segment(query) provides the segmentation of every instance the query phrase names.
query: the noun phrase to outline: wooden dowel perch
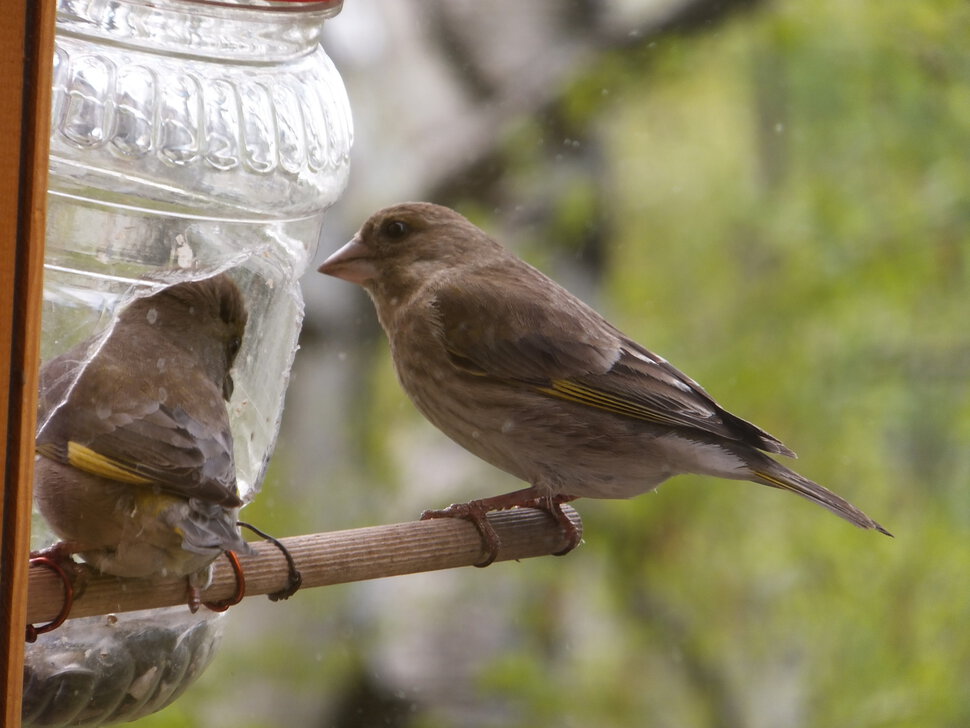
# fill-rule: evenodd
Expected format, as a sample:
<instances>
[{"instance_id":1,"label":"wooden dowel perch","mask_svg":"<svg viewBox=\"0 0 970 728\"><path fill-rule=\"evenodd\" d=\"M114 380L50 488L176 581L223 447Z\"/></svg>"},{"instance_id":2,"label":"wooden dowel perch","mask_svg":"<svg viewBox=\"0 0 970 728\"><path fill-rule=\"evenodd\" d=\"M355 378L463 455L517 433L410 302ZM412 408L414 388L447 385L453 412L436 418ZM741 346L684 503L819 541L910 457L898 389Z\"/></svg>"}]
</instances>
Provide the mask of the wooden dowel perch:
<instances>
[{"instance_id":1,"label":"wooden dowel perch","mask_svg":"<svg viewBox=\"0 0 970 728\"><path fill-rule=\"evenodd\" d=\"M315 587L472 565L483 559L482 540L473 524L457 519L437 519L299 536L279 539L291 553L303 578L303 588ZM184 577L151 581L92 575L71 609L71 618L186 604L186 582ZM547 513L536 509L520 508L487 515L502 542L496 561L514 560L553 554L569 545L560 527ZM239 557L245 576L247 597L272 593L287 585L287 567L282 553L269 542L252 542L254 554ZM28 621L35 624L55 619L63 603L63 583L49 568L33 568L29 574ZM227 559L217 559L212 583L202 596L207 602L230 598L236 589L235 576ZM578 513L567 504L562 509L581 533L582 523Z\"/></svg>"}]
</instances>

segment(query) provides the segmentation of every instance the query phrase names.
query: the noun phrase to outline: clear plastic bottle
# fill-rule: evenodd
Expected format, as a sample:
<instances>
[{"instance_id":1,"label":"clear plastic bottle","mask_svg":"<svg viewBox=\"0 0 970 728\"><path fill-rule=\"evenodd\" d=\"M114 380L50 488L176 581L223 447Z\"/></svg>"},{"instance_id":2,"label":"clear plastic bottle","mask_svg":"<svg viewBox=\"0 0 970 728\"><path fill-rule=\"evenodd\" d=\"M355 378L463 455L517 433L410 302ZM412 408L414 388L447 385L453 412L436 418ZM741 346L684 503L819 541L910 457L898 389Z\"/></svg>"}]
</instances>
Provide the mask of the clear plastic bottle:
<instances>
[{"instance_id":1,"label":"clear plastic bottle","mask_svg":"<svg viewBox=\"0 0 970 728\"><path fill-rule=\"evenodd\" d=\"M302 320L303 304L298 281L315 251L326 209L338 199L347 181L352 132L349 104L340 76L319 43L323 22L340 12L342 0L316 2L168 0L59 0L54 69L42 356L46 360L110 326L114 313L131 297L166 284L228 272L243 291L250 317L233 373L235 387L230 406L240 493L247 502L256 494L276 438L288 376ZM58 632L76 641L86 620L75 620L43 639L46 661ZM197 632L197 619L186 621L183 608L172 619L172 629ZM35 518L35 548L53 541L49 531ZM209 624L199 650L208 655L219 630ZM88 709L82 724L99 724ZM124 617L110 623L114 635Z\"/></svg>"},{"instance_id":2,"label":"clear plastic bottle","mask_svg":"<svg viewBox=\"0 0 970 728\"><path fill-rule=\"evenodd\" d=\"M247 300L251 320L237 364L234 429L241 490L257 487L274 439L302 315L302 298L297 283L318 243L324 210L338 198L346 183L352 134L348 100L340 77L318 41L323 21L340 10L340 2L235 4L182 0L60 0L55 54L42 359L58 354L107 324L118 299L145 285L144 275L176 281L232 268Z\"/></svg>"}]
</instances>

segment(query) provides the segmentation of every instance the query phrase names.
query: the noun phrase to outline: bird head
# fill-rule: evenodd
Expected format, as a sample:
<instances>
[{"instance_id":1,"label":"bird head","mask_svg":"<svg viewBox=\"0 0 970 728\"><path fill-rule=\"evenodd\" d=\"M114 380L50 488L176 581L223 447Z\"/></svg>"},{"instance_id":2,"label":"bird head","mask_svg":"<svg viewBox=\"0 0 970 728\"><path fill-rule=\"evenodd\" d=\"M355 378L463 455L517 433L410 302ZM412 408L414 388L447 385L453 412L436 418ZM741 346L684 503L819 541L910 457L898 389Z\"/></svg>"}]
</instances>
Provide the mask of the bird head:
<instances>
[{"instance_id":1,"label":"bird head","mask_svg":"<svg viewBox=\"0 0 970 728\"><path fill-rule=\"evenodd\" d=\"M406 298L421 286L440 275L479 264L484 260L494 261L496 255L508 255L507 251L464 217L451 209L429 203L401 203L382 209L367 219L351 241L334 253L318 268L319 272L362 285L378 301Z\"/></svg>"},{"instance_id":2,"label":"bird head","mask_svg":"<svg viewBox=\"0 0 970 728\"><path fill-rule=\"evenodd\" d=\"M136 299L120 313L119 324L146 321L154 330L184 348L190 349L214 380L222 382L223 397L228 401L232 393L234 385L230 372L240 348L248 317L246 306L238 286L227 274L223 273L206 279L184 282L169 286L151 295Z\"/></svg>"}]
</instances>

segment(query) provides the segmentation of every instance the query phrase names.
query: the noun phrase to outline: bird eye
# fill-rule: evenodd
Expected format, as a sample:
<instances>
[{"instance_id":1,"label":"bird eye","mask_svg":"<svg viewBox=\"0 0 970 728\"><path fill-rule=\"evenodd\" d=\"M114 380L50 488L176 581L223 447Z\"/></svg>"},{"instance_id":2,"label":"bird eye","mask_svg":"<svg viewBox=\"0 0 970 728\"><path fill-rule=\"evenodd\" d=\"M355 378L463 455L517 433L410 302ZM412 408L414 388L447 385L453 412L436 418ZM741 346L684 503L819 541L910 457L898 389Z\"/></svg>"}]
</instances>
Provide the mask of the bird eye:
<instances>
[{"instance_id":1,"label":"bird eye","mask_svg":"<svg viewBox=\"0 0 970 728\"><path fill-rule=\"evenodd\" d=\"M398 239L402 238L410 232L410 227L404 222L400 220L391 220L384 225L383 231L386 236L394 239Z\"/></svg>"},{"instance_id":2,"label":"bird eye","mask_svg":"<svg viewBox=\"0 0 970 728\"><path fill-rule=\"evenodd\" d=\"M238 353L241 347L241 338L237 336L233 336L229 341L227 345L227 349L230 361L232 361Z\"/></svg>"}]
</instances>

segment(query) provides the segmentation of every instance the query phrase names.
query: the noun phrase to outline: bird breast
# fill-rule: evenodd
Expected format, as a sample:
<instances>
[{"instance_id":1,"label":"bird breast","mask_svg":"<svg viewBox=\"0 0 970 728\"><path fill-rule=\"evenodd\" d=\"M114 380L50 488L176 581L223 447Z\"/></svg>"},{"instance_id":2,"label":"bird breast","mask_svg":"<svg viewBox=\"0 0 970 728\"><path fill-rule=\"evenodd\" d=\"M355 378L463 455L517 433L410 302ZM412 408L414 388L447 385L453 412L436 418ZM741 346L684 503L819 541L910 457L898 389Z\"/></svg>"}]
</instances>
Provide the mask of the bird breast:
<instances>
[{"instance_id":1,"label":"bird breast","mask_svg":"<svg viewBox=\"0 0 970 728\"><path fill-rule=\"evenodd\" d=\"M546 395L526 385L475 374L454 365L434 326L429 324L430 317L402 316L388 332L394 364L402 386L423 416L454 441L488 463L548 492L595 498L626 498L645 492L676 473L659 438L661 431L590 408ZM631 457L617 458L617 447L630 453Z\"/></svg>"}]
</instances>

